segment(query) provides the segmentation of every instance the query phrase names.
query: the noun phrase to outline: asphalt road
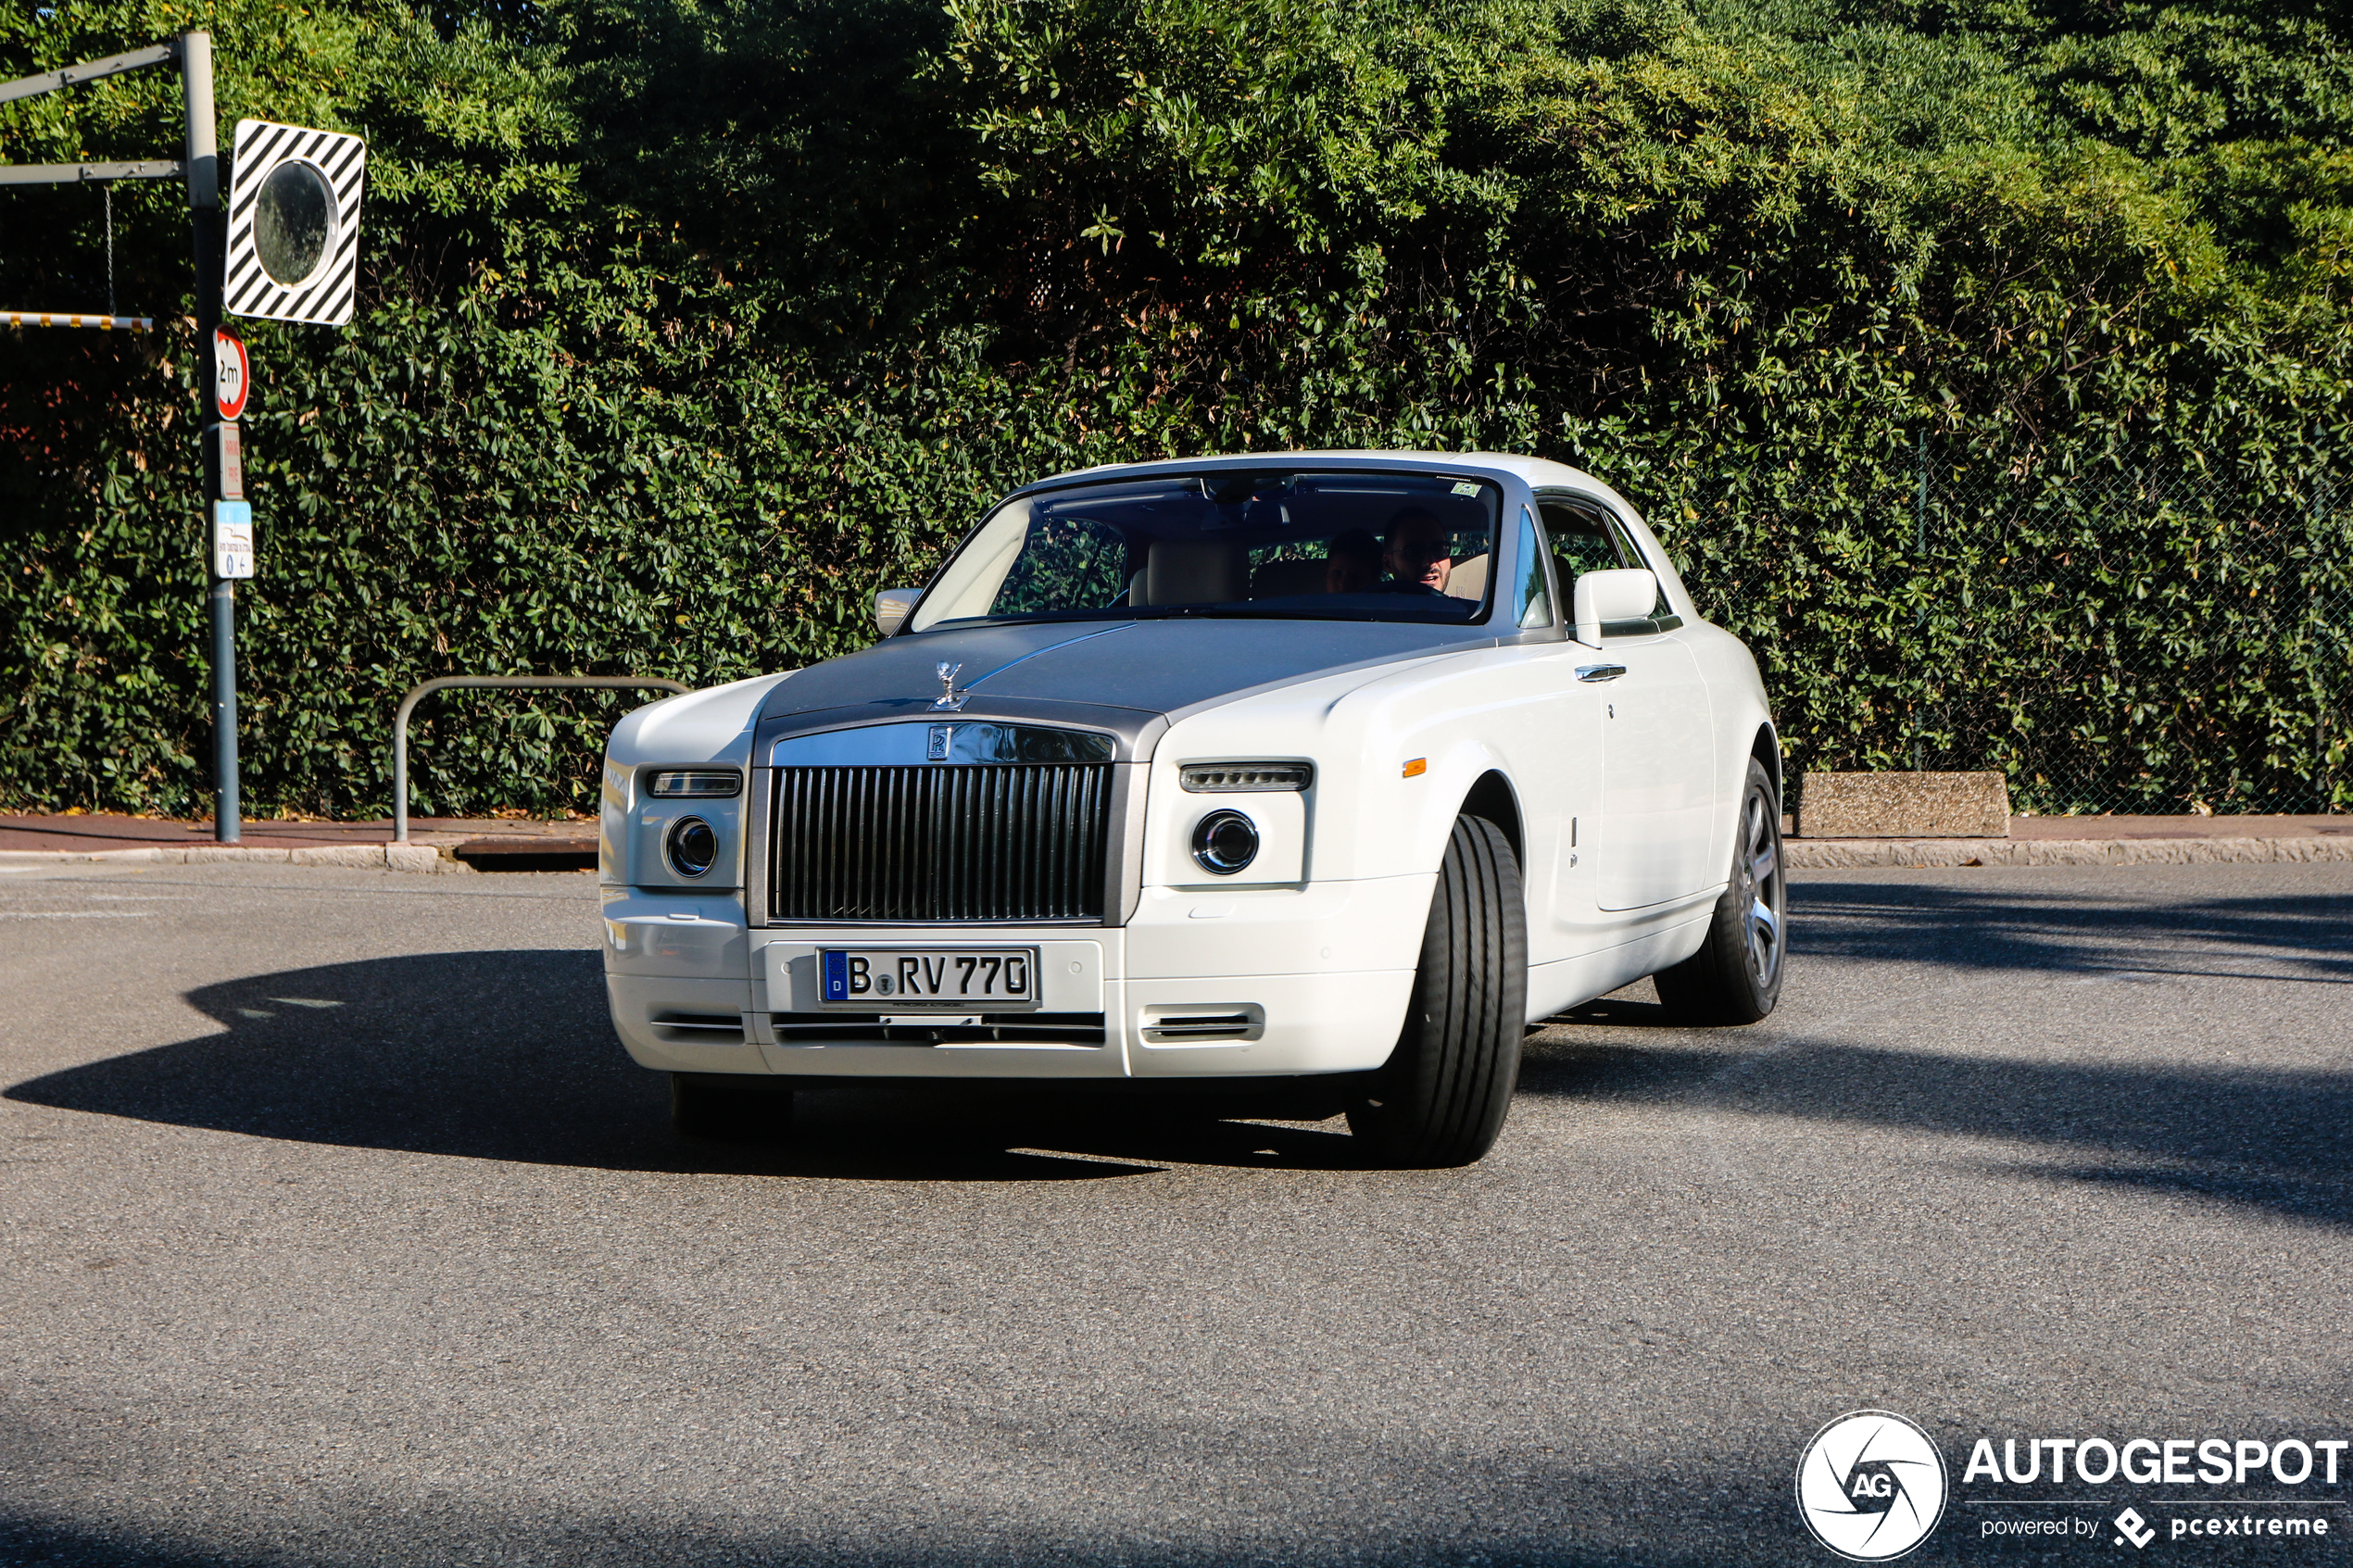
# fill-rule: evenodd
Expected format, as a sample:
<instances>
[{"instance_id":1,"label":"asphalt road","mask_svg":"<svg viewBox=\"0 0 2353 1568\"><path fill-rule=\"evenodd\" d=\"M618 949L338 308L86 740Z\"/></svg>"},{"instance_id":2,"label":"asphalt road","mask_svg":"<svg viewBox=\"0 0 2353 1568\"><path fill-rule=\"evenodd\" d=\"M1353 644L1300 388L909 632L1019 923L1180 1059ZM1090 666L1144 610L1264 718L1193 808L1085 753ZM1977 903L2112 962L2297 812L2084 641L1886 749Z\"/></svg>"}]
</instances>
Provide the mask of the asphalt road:
<instances>
[{"instance_id":1,"label":"asphalt road","mask_svg":"<svg viewBox=\"0 0 2353 1568\"><path fill-rule=\"evenodd\" d=\"M1715 1033L1665 1027L1639 987L1533 1039L1512 1123L1491 1159L1462 1173L1353 1170L1344 1128L1157 1117L1134 1105L829 1091L808 1098L790 1145L692 1146L666 1129L663 1084L628 1064L605 1022L586 876L438 878L254 866L0 874L0 1561L180 1563L1830 1562L1798 1522L1791 1479L1807 1437L1843 1411L1878 1406L1919 1420L1952 1466L1952 1507L1915 1560L2334 1561L2353 1533L2353 1455L2338 1485L2044 1488L1963 1481L1976 1436L2353 1437L2346 1333L2353 1143L2353 866L1818 872L1797 884L1791 989L1767 1026ZM2334 1522L2325 1541L1986 1538L1986 1521L2054 1516L1988 1495L2134 1502L2159 1527L2225 1498Z\"/></svg>"}]
</instances>

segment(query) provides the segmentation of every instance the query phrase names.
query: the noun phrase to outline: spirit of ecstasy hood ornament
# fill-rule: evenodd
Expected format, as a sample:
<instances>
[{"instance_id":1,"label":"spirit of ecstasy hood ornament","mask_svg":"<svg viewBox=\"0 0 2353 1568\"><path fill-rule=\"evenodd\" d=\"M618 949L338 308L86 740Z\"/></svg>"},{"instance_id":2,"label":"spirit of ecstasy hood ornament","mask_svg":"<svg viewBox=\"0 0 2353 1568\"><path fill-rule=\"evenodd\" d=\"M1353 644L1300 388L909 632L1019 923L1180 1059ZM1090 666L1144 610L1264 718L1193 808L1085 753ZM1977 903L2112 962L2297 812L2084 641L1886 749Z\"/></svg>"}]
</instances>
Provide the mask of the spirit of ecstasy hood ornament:
<instances>
[{"instance_id":1,"label":"spirit of ecstasy hood ornament","mask_svg":"<svg viewBox=\"0 0 2353 1568\"><path fill-rule=\"evenodd\" d=\"M962 664L944 662L935 664L936 673L942 686L942 693L931 705L934 711L956 711L961 709L968 699L969 692L956 688L955 679L961 671Z\"/></svg>"}]
</instances>

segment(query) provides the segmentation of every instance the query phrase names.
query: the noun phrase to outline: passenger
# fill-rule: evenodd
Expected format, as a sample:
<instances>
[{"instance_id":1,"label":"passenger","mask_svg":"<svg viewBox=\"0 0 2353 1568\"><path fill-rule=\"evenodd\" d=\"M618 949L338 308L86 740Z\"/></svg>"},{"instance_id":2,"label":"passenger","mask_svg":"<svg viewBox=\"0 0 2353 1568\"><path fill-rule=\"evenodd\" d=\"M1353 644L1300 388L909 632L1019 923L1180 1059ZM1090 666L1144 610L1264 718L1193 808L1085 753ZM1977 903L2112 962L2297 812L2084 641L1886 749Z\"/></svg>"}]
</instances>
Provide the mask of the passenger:
<instances>
[{"instance_id":1,"label":"passenger","mask_svg":"<svg viewBox=\"0 0 2353 1568\"><path fill-rule=\"evenodd\" d=\"M1360 593L1374 589L1381 571L1382 553L1379 544L1369 532L1359 529L1341 533L1327 543L1324 593L1331 594Z\"/></svg>"},{"instance_id":2,"label":"passenger","mask_svg":"<svg viewBox=\"0 0 2353 1568\"><path fill-rule=\"evenodd\" d=\"M1453 567L1445 528L1433 513L1415 506L1394 515L1387 532L1384 563L1390 576L1381 586L1383 591L1443 595Z\"/></svg>"}]
</instances>

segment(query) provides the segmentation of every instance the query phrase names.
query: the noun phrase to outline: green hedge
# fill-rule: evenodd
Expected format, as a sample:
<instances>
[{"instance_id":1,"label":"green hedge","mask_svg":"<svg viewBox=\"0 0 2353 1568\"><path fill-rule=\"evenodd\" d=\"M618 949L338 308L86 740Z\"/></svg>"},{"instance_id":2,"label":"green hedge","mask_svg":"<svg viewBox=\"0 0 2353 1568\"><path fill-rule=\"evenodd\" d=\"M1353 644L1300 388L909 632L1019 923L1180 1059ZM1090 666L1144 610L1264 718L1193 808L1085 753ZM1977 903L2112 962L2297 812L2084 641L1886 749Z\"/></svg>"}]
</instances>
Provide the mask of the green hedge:
<instances>
[{"instance_id":1,"label":"green hedge","mask_svg":"<svg viewBox=\"0 0 2353 1568\"><path fill-rule=\"evenodd\" d=\"M224 130L242 113L365 131L372 144L362 316L347 332L250 324L258 383L247 440L262 574L240 592L248 809L376 814L389 809L387 723L401 690L443 672L643 673L712 683L861 646L874 588L919 579L994 493L1050 470L1119 458L1307 445L1507 448L1578 461L1646 508L1710 609L1756 646L1799 766L2000 765L2037 809L2255 809L2353 806L2345 761L2344 536L2330 476L2345 444L2348 55L2327 21L2219 5L2054 20L2012 6L1476 4L1031 2L402 4L71 0L0 23L0 74L108 54L191 21L215 30ZM5 344L0 807L201 811L210 793L188 334L183 320L146 341L19 332ZM616 697L440 696L418 724L419 810L582 807ZM0 160L148 156L172 145L177 84L150 73L0 109ZM0 192L7 229L54 240L0 256L0 303L92 308L107 289L94 193ZM185 311L185 225L160 185L117 194L117 292L126 308ZM1934 472L1925 549L1917 496L1921 437Z\"/></svg>"}]
</instances>

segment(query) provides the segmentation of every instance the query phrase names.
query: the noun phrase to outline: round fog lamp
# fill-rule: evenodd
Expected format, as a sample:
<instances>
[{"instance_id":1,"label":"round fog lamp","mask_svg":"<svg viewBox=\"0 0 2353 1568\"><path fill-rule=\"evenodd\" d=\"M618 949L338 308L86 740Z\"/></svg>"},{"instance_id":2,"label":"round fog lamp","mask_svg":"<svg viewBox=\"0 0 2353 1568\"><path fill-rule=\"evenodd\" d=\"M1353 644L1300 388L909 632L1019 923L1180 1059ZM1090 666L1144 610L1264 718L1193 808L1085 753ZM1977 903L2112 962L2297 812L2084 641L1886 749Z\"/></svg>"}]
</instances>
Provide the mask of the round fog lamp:
<instances>
[{"instance_id":1,"label":"round fog lamp","mask_svg":"<svg viewBox=\"0 0 2353 1568\"><path fill-rule=\"evenodd\" d=\"M1208 813L1199 821L1192 836L1192 853L1199 865L1214 875L1233 875L1246 868L1254 859L1260 847L1259 832L1250 818L1237 810L1222 809Z\"/></svg>"},{"instance_id":2,"label":"round fog lamp","mask_svg":"<svg viewBox=\"0 0 2353 1568\"><path fill-rule=\"evenodd\" d=\"M689 816L680 819L669 829L665 842L667 858L673 869L683 877L697 878L706 874L717 860L719 846L717 835L711 824L701 818Z\"/></svg>"}]
</instances>

